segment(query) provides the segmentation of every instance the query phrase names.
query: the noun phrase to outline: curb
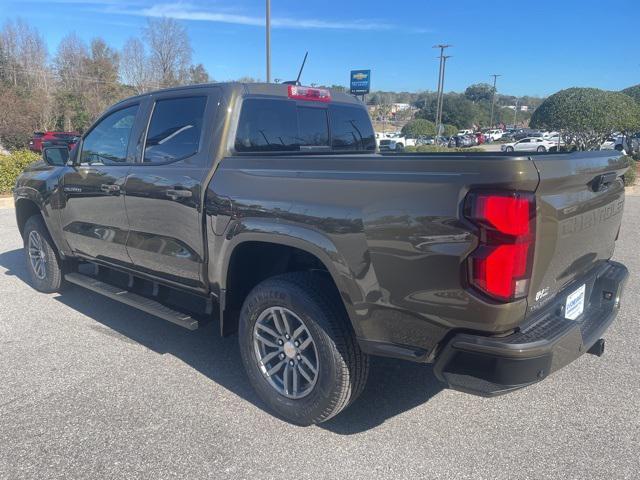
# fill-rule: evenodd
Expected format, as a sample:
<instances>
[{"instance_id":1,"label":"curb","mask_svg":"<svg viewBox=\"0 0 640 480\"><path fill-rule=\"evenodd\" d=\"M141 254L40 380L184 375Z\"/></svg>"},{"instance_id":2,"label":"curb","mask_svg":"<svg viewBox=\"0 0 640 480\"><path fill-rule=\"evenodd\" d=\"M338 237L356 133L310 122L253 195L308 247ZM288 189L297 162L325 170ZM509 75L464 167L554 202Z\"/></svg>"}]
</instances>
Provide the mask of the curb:
<instances>
[{"instance_id":1,"label":"curb","mask_svg":"<svg viewBox=\"0 0 640 480\"><path fill-rule=\"evenodd\" d=\"M636 185L636 186L627 187L625 190L626 195L633 196L640 196L640 185Z\"/></svg>"},{"instance_id":2,"label":"curb","mask_svg":"<svg viewBox=\"0 0 640 480\"><path fill-rule=\"evenodd\" d=\"M0 196L0 209L5 209L14 208L14 202L13 197L10 196L6 197Z\"/></svg>"}]
</instances>

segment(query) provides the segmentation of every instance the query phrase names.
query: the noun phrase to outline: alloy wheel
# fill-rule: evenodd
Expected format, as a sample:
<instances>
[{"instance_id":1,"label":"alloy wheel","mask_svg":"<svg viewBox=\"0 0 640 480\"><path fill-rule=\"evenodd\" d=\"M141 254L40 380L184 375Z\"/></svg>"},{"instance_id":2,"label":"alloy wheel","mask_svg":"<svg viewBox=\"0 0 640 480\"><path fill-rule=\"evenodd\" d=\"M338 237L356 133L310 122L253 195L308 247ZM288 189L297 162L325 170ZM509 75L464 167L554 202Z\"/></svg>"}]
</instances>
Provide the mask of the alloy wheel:
<instances>
[{"instance_id":1,"label":"alloy wheel","mask_svg":"<svg viewBox=\"0 0 640 480\"><path fill-rule=\"evenodd\" d=\"M43 244L44 242L41 236L37 231L34 230L29 233L28 242L28 253L31 267L35 275L38 279L43 280L46 278L46 255L44 251Z\"/></svg>"},{"instance_id":2,"label":"alloy wheel","mask_svg":"<svg viewBox=\"0 0 640 480\"><path fill-rule=\"evenodd\" d=\"M301 319L292 311L283 307L271 307L266 309L259 315L253 330L253 340L254 350L258 366L264 377L273 388L286 398L297 399L305 397L312 391L318 379L319 365L319 359L315 344L309 331Z\"/></svg>"}]
</instances>

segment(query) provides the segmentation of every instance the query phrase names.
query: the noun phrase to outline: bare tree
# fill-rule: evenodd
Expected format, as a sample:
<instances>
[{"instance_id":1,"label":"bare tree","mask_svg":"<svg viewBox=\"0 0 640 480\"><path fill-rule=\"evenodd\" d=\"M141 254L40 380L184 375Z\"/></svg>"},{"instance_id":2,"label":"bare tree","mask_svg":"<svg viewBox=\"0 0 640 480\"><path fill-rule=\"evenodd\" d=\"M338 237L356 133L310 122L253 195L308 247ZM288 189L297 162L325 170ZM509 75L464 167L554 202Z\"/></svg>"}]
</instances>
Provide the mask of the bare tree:
<instances>
[{"instance_id":1,"label":"bare tree","mask_svg":"<svg viewBox=\"0 0 640 480\"><path fill-rule=\"evenodd\" d=\"M199 64L190 66L189 69L189 75L188 82L191 84L198 84L207 83L211 81L210 77L204 66L200 62Z\"/></svg>"},{"instance_id":2,"label":"bare tree","mask_svg":"<svg viewBox=\"0 0 640 480\"><path fill-rule=\"evenodd\" d=\"M162 86L169 86L186 83L188 79L188 68L191 63L192 50L186 29L174 19L166 18L149 19L144 34L148 47L154 79Z\"/></svg>"},{"instance_id":3,"label":"bare tree","mask_svg":"<svg viewBox=\"0 0 640 480\"><path fill-rule=\"evenodd\" d=\"M73 93L81 93L86 83L87 78L85 70L86 61L89 57L88 49L86 45L75 33L71 33L62 39L58 47L56 55L54 59L54 67L60 79L61 87L66 90Z\"/></svg>"},{"instance_id":4,"label":"bare tree","mask_svg":"<svg viewBox=\"0 0 640 480\"><path fill-rule=\"evenodd\" d=\"M150 90L153 86L152 74L148 58L146 54L144 44L138 38L130 38L125 44L122 51L121 56L120 70L123 82L132 87L136 94L140 94Z\"/></svg>"},{"instance_id":5,"label":"bare tree","mask_svg":"<svg viewBox=\"0 0 640 480\"><path fill-rule=\"evenodd\" d=\"M84 71L88 79L88 87L85 91L84 95L87 100L87 111L90 118L96 118L101 112L120 98L122 89L118 82L119 71L119 55L115 50L108 46L104 40L100 38L96 38L91 41L90 54L85 61Z\"/></svg>"},{"instance_id":6,"label":"bare tree","mask_svg":"<svg viewBox=\"0 0 640 480\"><path fill-rule=\"evenodd\" d=\"M32 27L22 20L7 21L0 33L0 42L2 46L2 53L4 57L3 66L8 71L4 73L4 77L10 79L14 86L28 89L41 87L47 88L48 72L46 64L48 54L44 40L35 27Z\"/></svg>"}]
</instances>

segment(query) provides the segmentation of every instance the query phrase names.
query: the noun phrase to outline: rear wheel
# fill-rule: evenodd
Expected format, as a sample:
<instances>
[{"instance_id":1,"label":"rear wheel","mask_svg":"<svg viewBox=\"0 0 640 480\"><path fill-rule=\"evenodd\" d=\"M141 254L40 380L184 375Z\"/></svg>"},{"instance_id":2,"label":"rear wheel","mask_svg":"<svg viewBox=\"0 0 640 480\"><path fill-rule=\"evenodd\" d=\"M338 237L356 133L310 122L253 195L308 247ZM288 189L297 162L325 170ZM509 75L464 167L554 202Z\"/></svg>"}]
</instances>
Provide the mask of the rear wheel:
<instances>
[{"instance_id":1,"label":"rear wheel","mask_svg":"<svg viewBox=\"0 0 640 480\"><path fill-rule=\"evenodd\" d=\"M242 360L252 386L273 411L286 420L299 425L322 423L336 415L357 398L364 387L368 375L369 359L360 350L341 302L328 280L318 274L301 272L282 275L266 280L255 287L244 302L240 316L239 337Z\"/></svg>"},{"instance_id":2,"label":"rear wheel","mask_svg":"<svg viewBox=\"0 0 640 480\"><path fill-rule=\"evenodd\" d=\"M58 257L52 240L41 216L35 215L26 220L23 232L25 255L26 253L26 264L30 279L30 283L35 289L44 293L51 293L59 291L62 285L63 277L62 262Z\"/></svg>"}]
</instances>

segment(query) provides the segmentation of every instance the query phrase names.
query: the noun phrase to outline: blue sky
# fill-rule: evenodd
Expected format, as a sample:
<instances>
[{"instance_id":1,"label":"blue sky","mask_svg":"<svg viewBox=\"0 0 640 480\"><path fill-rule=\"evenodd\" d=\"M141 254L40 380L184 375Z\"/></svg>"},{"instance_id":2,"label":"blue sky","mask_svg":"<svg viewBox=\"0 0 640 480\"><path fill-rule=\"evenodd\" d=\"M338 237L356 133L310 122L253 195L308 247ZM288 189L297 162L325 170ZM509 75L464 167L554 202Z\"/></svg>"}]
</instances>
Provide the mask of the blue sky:
<instances>
[{"instance_id":1,"label":"blue sky","mask_svg":"<svg viewBox=\"0 0 640 480\"><path fill-rule=\"evenodd\" d=\"M372 69L372 87L376 90L436 90L438 62L432 44L451 43L445 91L463 91L469 84L491 80L489 74L499 73L498 91L519 95L546 95L571 86L588 86L616 90L640 83L640 35L637 28L640 17L640 0L471 1L459 0L452 2L425 0L272 0L273 29L272 34L273 78L293 79L306 49L310 52L302 83L347 84L350 69L368 68ZM0 22L19 17L37 25L47 42L52 56L60 39L73 30L87 42L97 34L119 49L130 36L139 36L148 16L169 16L181 20L187 27L194 50L193 61L203 63L215 80L235 79L245 75L264 79L264 0L188 0L173 2L161 0L0 0Z\"/></svg>"}]
</instances>

